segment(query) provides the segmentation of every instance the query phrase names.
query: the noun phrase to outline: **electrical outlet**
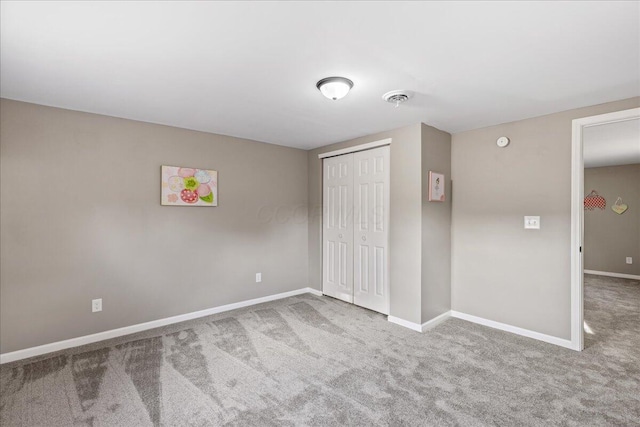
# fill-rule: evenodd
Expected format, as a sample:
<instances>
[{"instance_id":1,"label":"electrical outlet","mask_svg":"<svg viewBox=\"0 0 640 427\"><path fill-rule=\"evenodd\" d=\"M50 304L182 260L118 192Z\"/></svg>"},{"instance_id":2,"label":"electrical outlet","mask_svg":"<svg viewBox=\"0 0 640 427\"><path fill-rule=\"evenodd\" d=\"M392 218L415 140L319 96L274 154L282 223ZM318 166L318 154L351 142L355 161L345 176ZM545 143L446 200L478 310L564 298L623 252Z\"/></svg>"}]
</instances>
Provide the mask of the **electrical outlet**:
<instances>
[{"instance_id":1,"label":"electrical outlet","mask_svg":"<svg viewBox=\"0 0 640 427\"><path fill-rule=\"evenodd\" d=\"M102 299L100 298L101 299L96 299L92 300L92 312L98 312L102 311Z\"/></svg>"},{"instance_id":2,"label":"electrical outlet","mask_svg":"<svg viewBox=\"0 0 640 427\"><path fill-rule=\"evenodd\" d=\"M632 264L633 262L632 257L626 257L626 264Z\"/></svg>"},{"instance_id":3,"label":"electrical outlet","mask_svg":"<svg viewBox=\"0 0 640 427\"><path fill-rule=\"evenodd\" d=\"M527 229L540 229L540 216L525 216L524 219L524 228Z\"/></svg>"},{"instance_id":4,"label":"electrical outlet","mask_svg":"<svg viewBox=\"0 0 640 427\"><path fill-rule=\"evenodd\" d=\"M262 280L262 278L261 273L256 273L256 279L255 277L256 283L260 283Z\"/></svg>"}]
</instances>

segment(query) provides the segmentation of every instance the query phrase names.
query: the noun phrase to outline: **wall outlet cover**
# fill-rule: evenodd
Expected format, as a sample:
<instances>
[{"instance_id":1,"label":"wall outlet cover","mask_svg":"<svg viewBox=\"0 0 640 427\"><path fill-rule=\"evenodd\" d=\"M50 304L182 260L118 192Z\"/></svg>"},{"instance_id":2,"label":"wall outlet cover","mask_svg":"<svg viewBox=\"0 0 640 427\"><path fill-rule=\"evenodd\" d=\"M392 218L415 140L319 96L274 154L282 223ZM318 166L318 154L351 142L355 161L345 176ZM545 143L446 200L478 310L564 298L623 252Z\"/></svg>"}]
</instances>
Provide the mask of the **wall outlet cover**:
<instances>
[{"instance_id":1,"label":"wall outlet cover","mask_svg":"<svg viewBox=\"0 0 640 427\"><path fill-rule=\"evenodd\" d=\"M540 216L525 216L524 219L524 228L527 229L540 229Z\"/></svg>"},{"instance_id":2,"label":"wall outlet cover","mask_svg":"<svg viewBox=\"0 0 640 427\"><path fill-rule=\"evenodd\" d=\"M632 257L626 257L626 264L632 264L633 262Z\"/></svg>"},{"instance_id":3,"label":"wall outlet cover","mask_svg":"<svg viewBox=\"0 0 640 427\"><path fill-rule=\"evenodd\" d=\"M101 299L96 299L92 300L92 312L98 312L102 311L102 299L100 298Z\"/></svg>"},{"instance_id":4,"label":"wall outlet cover","mask_svg":"<svg viewBox=\"0 0 640 427\"><path fill-rule=\"evenodd\" d=\"M256 283L260 283L262 280L261 273L256 273Z\"/></svg>"}]
</instances>

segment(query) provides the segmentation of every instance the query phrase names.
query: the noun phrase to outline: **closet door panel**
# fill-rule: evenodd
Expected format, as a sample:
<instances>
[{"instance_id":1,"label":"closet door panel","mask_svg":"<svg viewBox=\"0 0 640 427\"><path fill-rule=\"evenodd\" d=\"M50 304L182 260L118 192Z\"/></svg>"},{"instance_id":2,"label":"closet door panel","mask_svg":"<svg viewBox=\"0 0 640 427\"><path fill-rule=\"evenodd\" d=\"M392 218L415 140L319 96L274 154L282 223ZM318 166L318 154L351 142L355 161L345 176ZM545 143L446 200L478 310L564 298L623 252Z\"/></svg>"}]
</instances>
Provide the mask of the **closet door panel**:
<instances>
[{"instance_id":1,"label":"closet door panel","mask_svg":"<svg viewBox=\"0 0 640 427\"><path fill-rule=\"evenodd\" d=\"M370 150L354 153L354 243L355 247L354 268L354 303L360 306L371 309L389 315L388 246L389 204L389 163L390 149L386 146Z\"/></svg>"},{"instance_id":2,"label":"closet door panel","mask_svg":"<svg viewBox=\"0 0 640 427\"><path fill-rule=\"evenodd\" d=\"M324 159L323 164L323 294L349 302L353 302L353 153Z\"/></svg>"}]
</instances>

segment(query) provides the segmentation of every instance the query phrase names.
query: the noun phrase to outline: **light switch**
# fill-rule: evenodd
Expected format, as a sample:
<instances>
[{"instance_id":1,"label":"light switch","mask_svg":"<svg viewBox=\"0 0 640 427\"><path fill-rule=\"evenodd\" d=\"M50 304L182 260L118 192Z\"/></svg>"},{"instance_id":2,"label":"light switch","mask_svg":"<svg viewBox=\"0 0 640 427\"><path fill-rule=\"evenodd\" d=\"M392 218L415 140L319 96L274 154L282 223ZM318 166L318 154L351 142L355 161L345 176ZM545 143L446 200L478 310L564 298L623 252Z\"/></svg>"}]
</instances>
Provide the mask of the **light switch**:
<instances>
[{"instance_id":1,"label":"light switch","mask_svg":"<svg viewBox=\"0 0 640 427\"><path fill-rule=\"evenodd\" d=\"M527 229L540 229L540 216L525 216L524 219L524 228Z\"/></svg>"}]
</instances>

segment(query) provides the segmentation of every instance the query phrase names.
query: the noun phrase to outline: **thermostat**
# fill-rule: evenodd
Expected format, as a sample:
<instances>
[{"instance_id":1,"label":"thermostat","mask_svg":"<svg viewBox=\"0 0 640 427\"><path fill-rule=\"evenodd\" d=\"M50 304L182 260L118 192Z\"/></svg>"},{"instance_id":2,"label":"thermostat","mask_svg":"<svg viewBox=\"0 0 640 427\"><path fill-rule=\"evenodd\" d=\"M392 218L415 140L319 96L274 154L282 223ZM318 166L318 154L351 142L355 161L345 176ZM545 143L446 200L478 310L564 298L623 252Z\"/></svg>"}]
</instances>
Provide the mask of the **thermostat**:
<instances>
[{"instance_id":1,"label":"thermostat","mask_svg":"<svg viewBox=\"0 0 640 427\"><path fill-rule=\"evenodd\" d=\"M506 147L509 143L510 141L508 137L503 136L499 138L498 138L496 142L498 147L502 148Z\"/></svg>"}]
</instances>

